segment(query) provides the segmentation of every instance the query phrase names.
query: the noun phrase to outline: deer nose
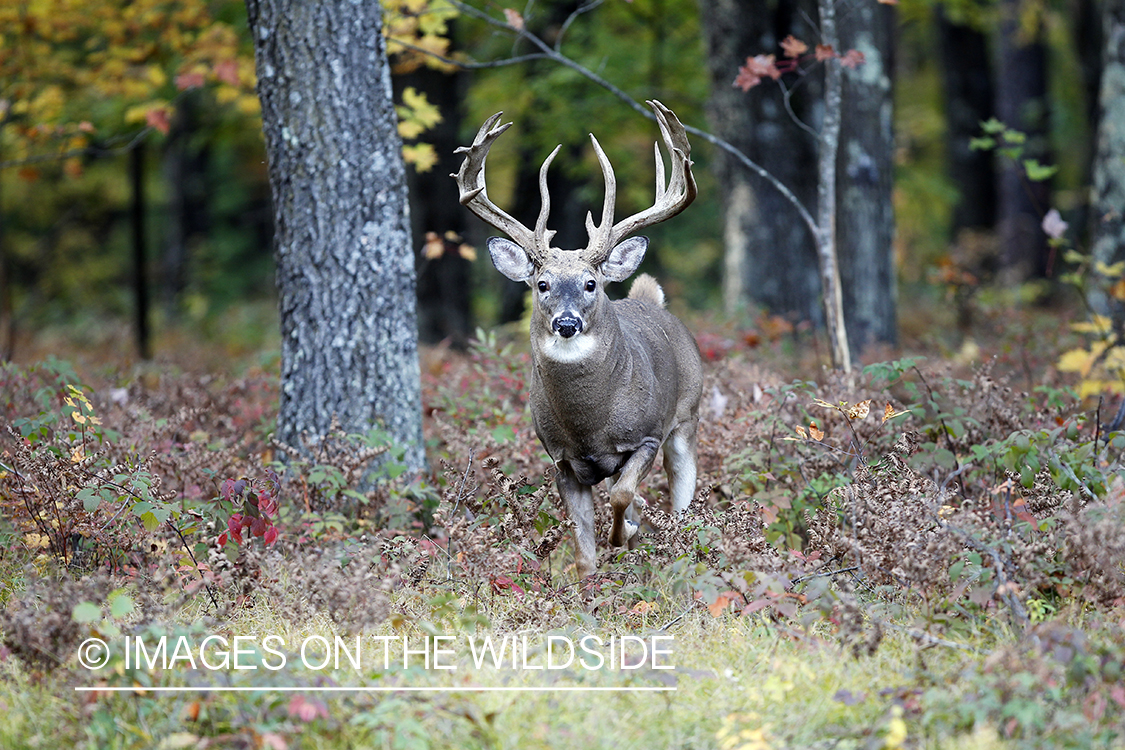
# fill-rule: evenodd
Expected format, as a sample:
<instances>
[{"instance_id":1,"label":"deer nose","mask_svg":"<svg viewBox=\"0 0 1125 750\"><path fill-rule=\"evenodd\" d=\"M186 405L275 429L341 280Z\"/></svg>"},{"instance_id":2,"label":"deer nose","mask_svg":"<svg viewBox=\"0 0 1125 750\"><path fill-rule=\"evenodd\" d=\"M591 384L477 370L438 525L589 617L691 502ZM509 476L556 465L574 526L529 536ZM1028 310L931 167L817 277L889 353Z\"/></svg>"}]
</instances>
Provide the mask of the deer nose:
<instances>
[{"instance_id":1,"label":"deer nose","mask_svg":"<svg viewBox=\"0 0 1125 750\"><path fill-rule=\"evenodd\" d=\"M569 338L582 331L582 321L578 317L571 315L562 315L553 319L552 326L553 330L564 338Z\"/></svg>"}]
</instances>

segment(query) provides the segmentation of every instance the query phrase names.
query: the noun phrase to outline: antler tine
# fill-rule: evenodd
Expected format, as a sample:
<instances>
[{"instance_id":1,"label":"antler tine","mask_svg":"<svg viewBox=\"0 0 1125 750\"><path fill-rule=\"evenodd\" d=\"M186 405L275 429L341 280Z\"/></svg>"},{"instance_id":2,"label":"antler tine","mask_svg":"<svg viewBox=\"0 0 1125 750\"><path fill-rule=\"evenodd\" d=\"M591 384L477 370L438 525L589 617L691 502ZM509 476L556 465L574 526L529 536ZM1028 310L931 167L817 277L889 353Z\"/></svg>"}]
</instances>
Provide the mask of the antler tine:
<instances>
[{"instance_id":1,"label":"antler tine","mask_svg":"<svg viewBox=\"0 0 1125 750\"><path fill-rule=\"evenodd\" d=\"M685 129L674 113L657 100L646 101L653 110L662 135L662 139L671 159L671 175L666 187L664 166L658 145L655 146L656 158L656 195L654 205L615 224L609 232L605 243L606 253L622 239L645 227L653 225L678 214L694 201L697 193L697 187L691 171L690 146Z\"/></svg>"},{"instance_id":2,"label":"antler tine","mask_svg":"<svg viewBox=\"0 0 1125 750\"><path fill-rule=\"evenodd\" d=\"M550 153L541 166L539 176L539 184L541 196L541 210L537 220L534 235L541 240L544 253L549 250L550 244L556 232L545 228L550 209L550 198L547 183L547 174L549 166L561 148L561 143Z\"/></svg>"},{"instance_id":3,"label":"antler tine","mask_svg":"<svg viewBox=\"0 0 1125 750\"><path fill-rule=\"evenodd\" d=\"M541 190L544 200L544 207L541 212L534 232L491 202L487 195L484 171L486 158L493 142L511 126L511 122L496 126L503 112L498 112L486 120L475 136L472 145L455 149L455 153L466 155L458 173L450 175L457 180L460 202L480 218L497 229L507 234L529 253L533 261L538 265L545 259L550 240L554 233L545 231L546 215L549 205L545 183L545 168L553 156L548 158L540 177Z\"/></svg>"},{"instance_id":4,"label":"antler tine","mask_svg":"<svg viewBox=\"0 0 1125 750\"><path fill-rule=\"evenodd\" d=\"M596 265L604 261L615 243L610 241L615 210L616 194L616 179L611 163L594 135L589 134L602 171L605 184L605 193L600 224L595 226L591 212L587 212L586 225L589 241L586 251L589 262Z\"/></svg>"}]
</instances>

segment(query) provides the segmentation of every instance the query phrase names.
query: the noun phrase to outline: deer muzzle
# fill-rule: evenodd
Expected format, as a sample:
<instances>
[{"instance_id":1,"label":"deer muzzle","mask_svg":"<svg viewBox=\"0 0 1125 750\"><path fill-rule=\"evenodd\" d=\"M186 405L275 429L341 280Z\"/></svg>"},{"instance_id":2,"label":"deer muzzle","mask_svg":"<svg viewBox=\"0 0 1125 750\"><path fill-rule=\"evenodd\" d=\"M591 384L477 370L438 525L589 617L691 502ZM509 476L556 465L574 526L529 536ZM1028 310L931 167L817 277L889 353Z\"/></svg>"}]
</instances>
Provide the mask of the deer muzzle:
<instances>
[{"instance_id":1,"label":"deer muzzle","mask_svg":"<svg viewBox=\"0 0 1125 750\"><path fill-rule=\"evenodd\" d=\"M582 331L583 326L582 321L579 317L568 313L553 318L552 325L552 330L564 338L569 338Z\"/></svg>"}]
</instances>

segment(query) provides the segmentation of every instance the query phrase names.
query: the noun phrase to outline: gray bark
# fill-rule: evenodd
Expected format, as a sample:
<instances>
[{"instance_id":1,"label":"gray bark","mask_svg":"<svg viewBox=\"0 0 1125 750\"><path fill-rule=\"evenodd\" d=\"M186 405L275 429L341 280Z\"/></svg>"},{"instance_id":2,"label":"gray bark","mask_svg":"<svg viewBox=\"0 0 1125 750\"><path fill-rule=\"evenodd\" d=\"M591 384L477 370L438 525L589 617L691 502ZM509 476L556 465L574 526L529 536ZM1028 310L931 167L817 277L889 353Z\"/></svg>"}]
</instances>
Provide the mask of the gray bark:
<instances>
[{"instance_id":1,"label":"gray bark","mask_svg":"<svg viewBox=\"0 0 1125 750\"><path fill-rule=\"evenodd\" d=\"M424 468L415 303L415 282L404 168L381 26L381 10L378 2L357 3L340 0L246 0L253 39L275 211L277 272L282 335L281 398L277 436L284 443L300 447L302 432L314 438L326 434L335 415L346 431L362 433L381 424L406 451L406 464L415 471Z\"/></svg>"},{"instance_id":2,"label":"gray bark","mask_svg":"<svg viewBox=\"0 0 1125 750\"><path fill-rule=\"evenodd\" d=\"M844 316L839 257L837 250L837 204L836 195L837 161L842 111L841 101L843 84L840 63L833 59L825 62L825 112L820 134L818 173L818 229L816 241L825 311L833 365L847 373L851 370L851 356ZM838 40L835 16L834 0L819 0L820 20L820 37L823 44L838 49Z\"/></svg>"},{"instance_id":3,"label":"gray bark","mask_svg":"<svg viewBox=\"0 0 1125 750\"><path fill-rule=\"evenodd\" d=\"M873 343L896 343L896 280L893 260L894 216L892 200L893 178L893 100L892 96L894 17L893 7L867 0L843 6L838 15L841 54L854 48L864 54L865 62L854 69L842 68L843 84L840 141L836 165L837 207L837 244L842 285L844 317L851 354L855 358Z\"/></svg>"},{"instance_id":4,"label":"gray bark","mask_svg":"<svg viewBox=\"0 0 1125 750\"><path fill-rule=\"evenodd\" d=\"M791 33L813 45L820 37L804 18L816 16L815 2L780 0L699 0L712 88L707 114L714 132L776 176L811 211L816 204L817 142L794 122L785 108L781 90L769 80L745 93L732 85L738 69L750 55L778 53L778 43ZM725 250L724 301L731 311L749 299L775 313L820 323L824 320L814 239L794 206L771 185L722 151L716 150L716 169L723 201ZM792 101L795 113L814 129L822 109L820 75L815 73L803 79Z\"/></svg>"},{"instance_id":5,"label":"gray bark","mask_svg":"<svg viewBox=\"0 0 1125 750\"><path fill-rule=\"evenodd\" d=\"M1095 162L1091 234L1094 259L1110 264L1125 259L1125 129L1125 0L1105 0L1103 7L1104 54L1099 99L1100 111ZM1096 309L1111 314L1119 323L1125 313L1120 302L1099 294L1093 301Z\"/></svg>"}]
</instances>

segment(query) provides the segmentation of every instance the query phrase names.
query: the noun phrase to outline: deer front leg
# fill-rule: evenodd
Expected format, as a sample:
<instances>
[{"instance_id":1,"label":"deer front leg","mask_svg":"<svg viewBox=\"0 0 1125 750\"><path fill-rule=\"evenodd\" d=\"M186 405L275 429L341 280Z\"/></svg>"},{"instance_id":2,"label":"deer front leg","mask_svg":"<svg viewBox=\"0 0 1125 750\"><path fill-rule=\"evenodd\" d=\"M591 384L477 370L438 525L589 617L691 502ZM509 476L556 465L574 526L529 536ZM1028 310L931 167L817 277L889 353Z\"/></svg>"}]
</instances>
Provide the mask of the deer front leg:
<instances>
[{"instance_id":1,"label":"deer front leg","mask_svg":"<svg viewBox=\"0 0 1125 750\"><path fill-rule=\"evenodd\" d=\"M561 461L557 465L557 488L567 508L568 515L574 521L574 531L577 572L580 580L594 573L596 569L596 543L594 525L594 504L592 487L580 484L569 462Z\"/></svg>"},{"instance_id":2,"label":"deer front leg","mask_svg":"<svg viewBox=\"0 0 1125 750\"><path fill-rule=\"evenodd\" d=\"M660 446L659 440L652 438L646 438L625 463L610 490L610 500L613 513L613 524L610 537L611 544L618 547L623 546L638 531L638 524L626 520L626 513L632 506L637 486L650 469Z\"/></svg>"}]
</instances>

